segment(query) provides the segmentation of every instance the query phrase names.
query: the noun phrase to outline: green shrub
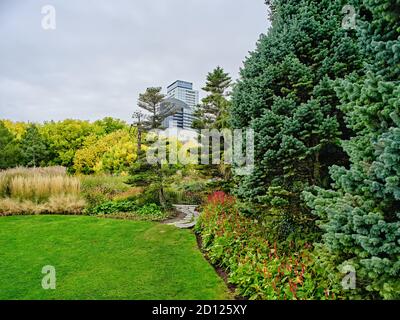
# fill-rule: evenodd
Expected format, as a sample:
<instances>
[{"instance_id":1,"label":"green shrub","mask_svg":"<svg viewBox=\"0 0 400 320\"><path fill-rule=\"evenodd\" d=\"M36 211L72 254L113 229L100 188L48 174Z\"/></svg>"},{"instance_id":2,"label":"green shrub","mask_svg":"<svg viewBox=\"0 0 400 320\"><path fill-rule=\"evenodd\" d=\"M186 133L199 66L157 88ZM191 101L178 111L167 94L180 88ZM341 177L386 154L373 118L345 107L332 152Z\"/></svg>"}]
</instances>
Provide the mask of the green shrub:
<instances>
[{"instance_id":1,"label":"green shrub","mask_svg":"<svg viewBox=\"0 0 400 320\"><path fill-rule=\"evenodd\" d=\"M87 212L91 214L108 214L124 212L134 212L137 208L136 203L132 201L126 200L122 201L110 201L104 202L96 206L89 208L88 208Z\"/></svg>"},{"instance_id":2,"label":"green shrub","mask_svg":"<svg viewBox=\"0 0 400 320\"><path fill-rule=\"evenodd\" d=\"M139 206L143 206L150 203L155 203L159 204L159 197L156 189L155 189L151 186L150 186L146 188L145 189L142 193L131 196L127 199L135 201L138 205Z\"/></svg>"},{"instance_id":3,"label":"green shrub","mask_svg":"<svg viewBox=\"0 0 400 320\"><path fill-rule=\"evenodd\" d=\"M105 202L114 200L114 198L118 197L129 191L130 187L123 182L127 179L125 177L105 175L101 175L97 176L81 176L81 185L82 193L88 205L87 211L89 212L98 206Z\"/></svg>"},{"instance_id":4,"label":"green shrub","mask_svg":"<svg viewBox=\"0 0 400 320\"><path fill-rule=\"evenodd\" d=\"M142 206L139 206L135 201L129 200L119 200L117 201L107 201L100 204L96 206L86 209L86 213L91 214L109 216L107 217L129 218L159 221L168 218L168 213L163 210L160 206L154 203L150 203Z\"/></svg>"},{"instance_id":5,"label":"green shrub","mask_svg":"<svg viewBox=\"0 0 400 320\"><path fill-rule=\"evenodd\" d=\"M159 216L163 214L161 207L156 204L152 203L141 207L136 210L136 213L140 215L148 215Z\"/></svg>"},{"instance_id":6,"label":"green shrub","mask_svg":"<svg viewBox=\"0 0 400 320\"><path fill-rule=\"evenodd\" d=\"M318 261L318 257L309 243L305 242L290 242L286 250L280 248L277 242L268 241L265 237L265 231L262 225L257 220L246 217L239 212L236 207L236 199L221 192L216 192L208 198L196 227L196 231L201 234L203 247L211 262L226 269L229 274L228 280L237 286L237 294L252 299L327 299L342 298L342 294L338 288L332 286L333 281L323 268L323 264Z\"/></svg>"},{"instance_id":7,"label":"green shrub","mask_svg":"<svg viewBox=\"0 0 400 320\"><path fill-rule=\"evenodd\" d=\"M111 201L112 198L106 193L103 191L105 190L100 187L83 192L84 197L88 203L88 207L94 207L108 201Z\"/></svg>"},{"instance_id":8,"label":"green shrub","mask_svg":"<svg viewBox=\"0 0 400 320\"><path fill-rule=\"evenodd\" d=\"M167 189L165 193L166 193L166 198L169 203L178 204L187 204L189 205L200 204L203 202L204 196L203 194L198 192L184 191L179 191L171 189Z\"/></svg>"},{"instance_id":9,"label":"green shrub","mask_svg":"<svg viewBox=\"0 0 400 320\"><path fill-rule=\"evenodd\" d=\"M121 219L138 220L151 221L161 221L167 219L169 215L169 213L163 210L159 205L152 203L141 206L138 206L136 202L127 200L123 201L109 201L88 210L89 213L98 215L100 217L112 218Z\"/></svg>"},{"instance_id":10,"label":"green shrub","mask_svg":"<svg viewBox=\"0 0 400 320\"><path fill-rule=\"evenodd\" d=\"M115 194L125 192L131 188L125 184L126 178L122 176L100 175L94 175L92 176L82 176L81 179L82 191L85 192L101 187L105 193L111 194Z\"/></svg>"},{"instance_id":11,"label":"green shrub","mask_svg":"<svg viewBox=\"0 0 400 320\"><path fill-rule=\"evenodd\" d=\"M194 181L190 180L182 181L178 184L171 184L165 191L167 199L169 203L180 204L186 204L191 205L195 204L199 205L203 203L206 198L208 193L210 193L206 180L202 180L196 177L185 177L185 179L195 179Z\"/></svg>"}]
</instances>

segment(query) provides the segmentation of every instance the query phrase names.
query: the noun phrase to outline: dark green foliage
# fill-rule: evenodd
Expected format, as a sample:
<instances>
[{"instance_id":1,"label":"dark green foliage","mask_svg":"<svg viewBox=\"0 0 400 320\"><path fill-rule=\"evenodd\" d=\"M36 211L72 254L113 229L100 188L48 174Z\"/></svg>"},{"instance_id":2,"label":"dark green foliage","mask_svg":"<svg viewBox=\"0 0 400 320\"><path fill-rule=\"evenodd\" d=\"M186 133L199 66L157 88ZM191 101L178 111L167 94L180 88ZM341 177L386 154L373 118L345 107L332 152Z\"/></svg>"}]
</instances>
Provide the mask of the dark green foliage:
<instances>
[{"instance_id":1,"label":"dark green foliage","mask_svg":"<svg viewBox=\"0 0 400 320\"><path fill-rule=\"evenodd\" d=\"M177 170L177 166L173 164L164 163L164 160L159 157L160 152L165 152L168 160L168 140L164 145L158 136L152 138L153 132L148 135L147 141L149 148L155 150L156 163L150 163L147 158L147 152L142 149L142 132L155 131L161 128L163 120L175 112L174 105L166 105L162 108L159 108L160 103L164 100L165 96L161 92L161 87L147 88L146 92L139 95L138 104L137 106L150 114L144 114L140 112L136 112L133 116L137 120L133 126L137 129L138 151L138 157L136 161L130 169L130 177L126 183L135 186L146 187L146 196L157 194L158 198L157 202L165 208L168 206L164 190L167 181Z\"/></svg>"},{"instance_id":2,"label":"dark green foliage","mask_svg":"<svg viewBox=\"0 0 400 320\"><path fill-rule=\"evenodd\" d=\"M21 152L18 144L13 135L5 126L1 120L0 123L0 169L5 169L17 166L20 162L21 156Z\"/></svg>"},{"instance_id":3,"label":"dark green foliage","mask_svg":"<svg viewBox=\"0 0 400 320\"><path fill-rule=\"evenodd\" d=\"M155 216L158 215L162 215L162 210L157 204L151 203L141 207L136 210L136 213L140 215L151 215Z\"/></svg>"},{"instance_id":4,"label":"dark green foliage","mask_svg":"<svg viewBox=\"0 0 400 320\"><path fill-rule=\"evenodd\" d=\"M179 168L179 165L160 163L151 164L147 162L147 158L145 153L143 150L139 155L138 160L130 167L130 176L127 180L127 184L138 187L144 187L143 196L146 199L161 205L166 208L168 205L165 193L165 189L169 184L172 176L176 173Z\"/></svg>"},{"instance_id":5,"label":"dark green foliage","mask_svg":"<svg viewBox=\"0 0 400 320\"><path fill-rule=\"evenodd\" d=\"M143 205L139 205L137 201L131 200L116 200L112 201L108 201L94 207L88 208L86 211L87 214L92 214L100 216L107 217L123 219L141 220L154 221L160 221L164 220L168 217L168 213L160 208L161 207L154 203L147 203Z\"/></svg>"},{"instance_id":6,"label":"dark green foliage","mask_svg":"<svg viewBox=\"0 0 400 320\"><path fill-rule=\"evenodd\" d=\"M224 69L218 66L212 72L208 73L205 87L202 89L208 93L196 110L194 116L195 114L196 119L193 124L193 128L198 129L209 129L214 128L218 129L227 128L228 126L227 120L230 103L227 97L230 93L226 91L231 87L231 78L228 73L224 72Z\"/></svg>"},{"instance_id":7,"label":"dark green foliage","mask_svg":"<svg viewBox=\"0 0 400 320\"><path fill-rule=\"evenodd\" d=\"M141 114L143 119L139 120L140 122L140 126L148 130L156 129L160 128L164 119L173 114L174 114L175 106L171 105L164 105L164 108L159 108L160 103L165 99L165 95L161 93L162 87L151 87L147 88L145 92L139 95L138 103L138 107L143 110L148 112L148 114Z\"/></svg>"},{"instance_id":8,"label":"dark green foliage","mask_svg":"<svg viewBox=\"0 0 400 320\"><path fill-rule=\"evenodd\" d=\"M135 212L138 208L135 202L133 201L127 200L123 200L121 201L109 201L101 203L101 204L91 208L88 211L88 213L93 214L108 214L124 212Z\"/></svg>"},{"instance_id":9,"label":"dark green foliage","mask_svg":"<svg viewBox=\"0 0 400 320\"><path fill-rule=\"evenodd\" d=\"M238 185L237 193L242 199L261 205L261 211L269 213L277 218L277 222L282 224L279 229L282 236L286 237L299 226L308 228L313 226L313 219L301 198L301 191L312 185L329 186L328 169L332 164L346 164L347 159L340 146L339 140L350 133L344 129L343 114L337 107L339 100L334 89L337 79L359 69L362 64L353 32L341 29L342 16L341 11L346 1L282 1L272 1L272 26L267 35L261 36L256 49L246 60L239 80L233 91L233 104L231 110L231 123L234 128L252 128L255 132L255 170L251 176L237 177Z\"/></svg>"},{"instance_id":10,"label":"dark green foliage","mask_svg":"<svg viewBox=\"0 0 400 320\"><path fill-rule=\"evenodd\" d=\"M21 147L22 159L21 164L28 167L45 166L50 161L52 157L48 143L41 134L35 124L31 124L26 130L22 138L20 143Z\"/></svg>"},{"instance_id":11,"label":"dark green foliage","mask_svg":"<svg viewBox=\"0 0 400 320\"><path fill-rule=\"evenodd\" d=\"M203 89L207 94L195 111L194 115L195 117L192 127L200 131L202 129L216 129L220 131L229 128L229 111L231 103L229 99L230 92L228 91L231 86L232 80L228 73L225 72L224 69L219 66L212 71L208 73L206 83ZM212 164L213 153L217 152L215 156L223 161L224 157L223 146L224 148L222 141L218 152L208 146L210 145L204 146L209 148L209 152L208 159L203 159L200 156L199 163L204 163L204 160L208 161L209 165L200 165L196 168L206 176L222 178L225 180L231 180L231 171L230 166L222 163L219 165Z\"/></svg>"},{"instance_id":12,"label":"dark green foliage","mask_svg":"<svg viewBox=\"0 0 400 320\"><path fill-rule=\"evenodd\" d=\"M342 82L337 90L342 103L340 109L345 112L347 125L355 132L355 137L343 142L344 147L350 158L351 168L334 166L330 172L334 182L332 191L319 188L313 193L305 193L310 206L319 217L321 227L324 231L323 242L332 261L332 265L335 269L344 264L350 264L355 267L357 274L357 290L350 292L351 296L360 297L394 299L400 299L400 137L400 3L394 0L388 1L373 1L365 0L361 11L362 15L358 30L360 46L368 59L365 65L365 77L351 77Z\"/></svg>"},{"instance_id":13,"label":"dark green foliage","mask_svg":"<svg viewBox=\"0 0 400 320\"><path fill-rule=\"evenodd\" d=\"M184 181L183 178L184 177L175 179L175 183L169 187L166 191L166 196L168 200L172 203L177 204L198 205L202 204L208 194L214 190L209 188L207 181L199 180L194 177L188 181Z\"/></svg>"}]
</instances>

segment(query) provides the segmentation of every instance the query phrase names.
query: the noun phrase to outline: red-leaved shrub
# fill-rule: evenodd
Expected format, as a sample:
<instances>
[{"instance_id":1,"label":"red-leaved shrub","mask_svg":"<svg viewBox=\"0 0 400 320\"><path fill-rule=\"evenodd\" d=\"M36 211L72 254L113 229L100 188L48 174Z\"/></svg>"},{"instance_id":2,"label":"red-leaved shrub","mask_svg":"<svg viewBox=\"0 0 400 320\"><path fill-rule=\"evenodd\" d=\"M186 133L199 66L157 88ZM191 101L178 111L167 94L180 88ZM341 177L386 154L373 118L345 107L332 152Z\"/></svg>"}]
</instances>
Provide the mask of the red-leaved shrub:
<instances>
[{"instance_id":1,"label":"red-leaved shrub","mask_svg":"<svg viewBox=\"0 0 400 320\"><path fill-rule=\"evenodd\" d=\"M244 216L236 209L236 198L219 191L210 195L204 207L195 230L201 234L203 247L212 262L226 269L229 274L229 281L237 286L237 294L252 299L331 299L336 297L330 290L326 289L330 285L327 281L319 276L319 267L314 263L315 258L311 244L305 243L300 250L294 250L290 252L279 251L276 241L272 243L265 239L265 232L258 221ZM299 248L298 244L292 247Z\"/></svg>"}]
</instances>

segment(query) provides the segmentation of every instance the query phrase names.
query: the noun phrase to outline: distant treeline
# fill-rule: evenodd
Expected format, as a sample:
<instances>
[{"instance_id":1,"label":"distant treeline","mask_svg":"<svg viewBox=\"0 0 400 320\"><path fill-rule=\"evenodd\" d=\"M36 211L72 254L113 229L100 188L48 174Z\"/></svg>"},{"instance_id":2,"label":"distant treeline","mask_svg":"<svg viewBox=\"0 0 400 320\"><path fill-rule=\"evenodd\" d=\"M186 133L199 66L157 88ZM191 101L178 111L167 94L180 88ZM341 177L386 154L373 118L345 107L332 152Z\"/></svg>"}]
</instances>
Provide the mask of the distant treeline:
<instances>
[{"instance_id":1,"label":"distant treeline","mask_svg":"<svg viewBox=\"0 0 400 320\"><path fill-rule=\"evenodd\" d=\"M34 167L59 165L67 167L70 172L87 174L96 173L124 173L135 158L135 136L133 132L130 133L129 126L123 121L109 117L93 122L78 120L50 121L42 124L19 122L14 122L7 120L0 120L0 170L20 166Z\"/></svg>"}]
</instances>

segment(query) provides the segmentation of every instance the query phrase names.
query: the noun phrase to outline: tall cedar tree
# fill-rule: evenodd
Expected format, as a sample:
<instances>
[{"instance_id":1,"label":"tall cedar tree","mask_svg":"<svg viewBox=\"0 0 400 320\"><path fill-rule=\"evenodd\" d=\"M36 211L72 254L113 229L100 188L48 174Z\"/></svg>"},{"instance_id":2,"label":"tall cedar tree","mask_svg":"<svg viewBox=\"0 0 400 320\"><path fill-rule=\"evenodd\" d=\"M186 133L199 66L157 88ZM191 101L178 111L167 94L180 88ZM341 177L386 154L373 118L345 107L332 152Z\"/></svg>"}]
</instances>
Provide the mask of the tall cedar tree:
<instances>
[{"instance_id":1,"label":"tall cedar tree","mask_svg":"<svg viewBox=\"0 0 400 320\"><path fill-rule=\"evenodd\" d=\"M341 265L350 264L356 269L357 289L350 292L357 297L371 298L400 299L400 293L400 5L399 1L365 0L360 8L360 20L358 24L359 44L368 58L365 68L366 75L362 77L351 77L341 83L338 92L342 103L340 109L346 113L346 123L355 132L355 136L343 144L351 162L350 168L336 166L331 169L331 176L334 181L333 190L317 189L317 197L308 192L306 196L310 205L321 220L320 224L325 233L323 237L323 244L327 249L326 256L330 258L332 267L336 268Z\"/></svg>"},{"instance_id":2,"label":"tall cedar tree","mask_svg":"<svg viewBox=\"0 0 400 320\"><path fill-rule=\"evenodd\" d=\"M274 221L278 234L284 238L296 231L297 227L312 226L313 219L301 198L301 192L310 185L327 186L329 183L328 168L334 164L345 164L347 159L339 144L339 139L350 134L343 124L343 114L337 107L339 100L334 89L335 81L360 68L361 62L353 31L347 31L342 28L342 8L348 1L330 0L270 0L272 25L267 34L260 37L256 49L246 60L240 74L240 78L233 91L231 114L231 123L234 128L252 128L255 132L255 169L252 175L237 178L238 183L237 194L257 208L261 205L264 212L268 212Z\"/></svg>"}]
</instances>

